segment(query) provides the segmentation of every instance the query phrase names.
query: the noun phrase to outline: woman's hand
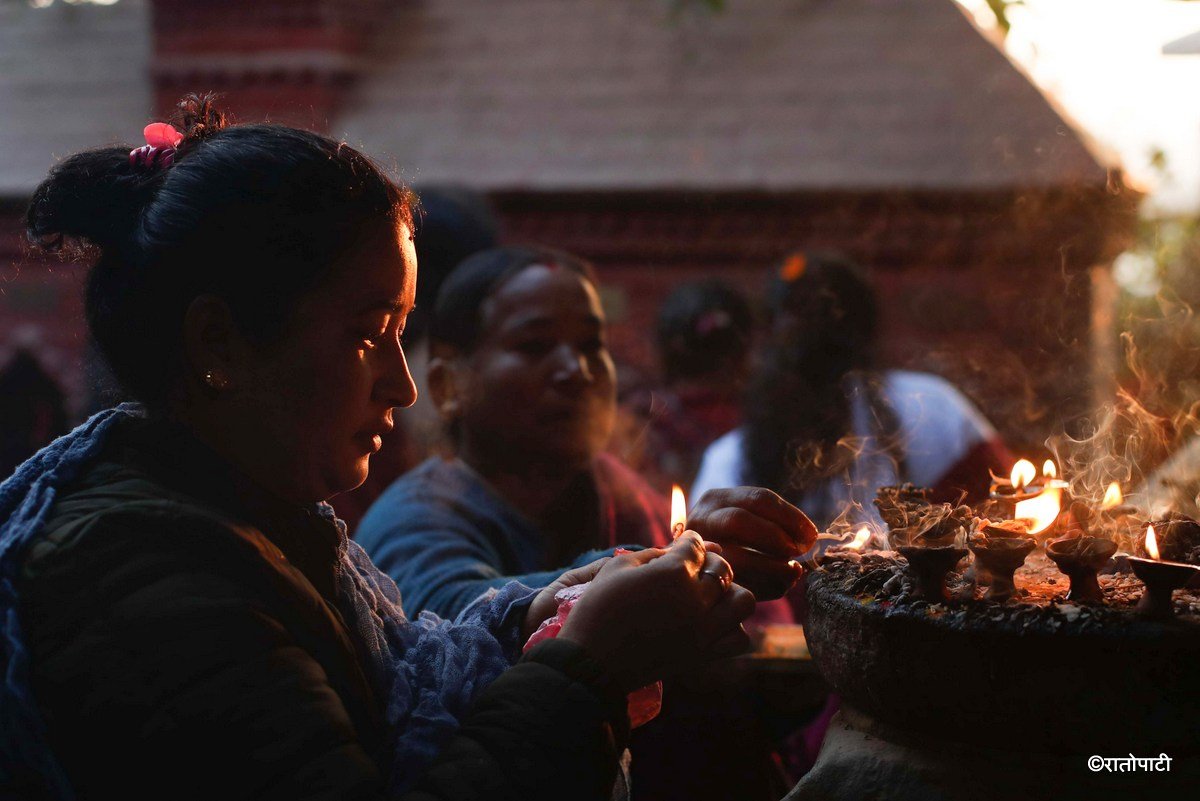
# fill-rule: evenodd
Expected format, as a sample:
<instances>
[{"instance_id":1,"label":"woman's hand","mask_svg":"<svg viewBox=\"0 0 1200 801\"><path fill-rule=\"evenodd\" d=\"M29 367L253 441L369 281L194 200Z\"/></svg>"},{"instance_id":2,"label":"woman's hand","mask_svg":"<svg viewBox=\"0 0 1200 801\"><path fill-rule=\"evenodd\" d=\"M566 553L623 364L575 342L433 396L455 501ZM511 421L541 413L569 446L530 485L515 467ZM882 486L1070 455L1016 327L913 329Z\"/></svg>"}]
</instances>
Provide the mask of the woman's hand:
<instances>
[{"instance_id":1,"label":"woman's hand","mask_svg":"<svg viewBox=\"0 0 1200 801\"><path fill-rule=\"evenodd\" d=\"M756 602L749 591L733 582L734 572L720 555L708 549L696 533L688 530L667 549L649 549L610 558L599 569L586 593L577 601L559 636L581 644L626 689L630 691L712 659L744 652L750 643L740 623L752 613Z\"/></svg>"},{"instance_id":2,"label":"woman's hand","mask_svg":"<svg viewBox=\"0 0 1200 801\"><path fill-rule=\"evenodd\" d=\"M555 597L557 592L568 587L591 581L612 557L603 557L594 562L566 572L537 594L528 609L522 627L523 635L522 642L527 641L545 621L557 613L559 603Z\"/></svg>"},{"instance_id":3,"label":"woman's hand","mask_svg":"<svg viewBox=\"0 0 1200 801\"><path fill-rule=\"evenodd\" d=\"M782 597L802 574L801 566L792 560L812 547L817 535L816 528L803 512L770 490L754 487L707 490L688 515L688 527L697 532L705 539L718 543L741 583L754 593L758 600L771 600Z\"/></svg>"}]
</instances>

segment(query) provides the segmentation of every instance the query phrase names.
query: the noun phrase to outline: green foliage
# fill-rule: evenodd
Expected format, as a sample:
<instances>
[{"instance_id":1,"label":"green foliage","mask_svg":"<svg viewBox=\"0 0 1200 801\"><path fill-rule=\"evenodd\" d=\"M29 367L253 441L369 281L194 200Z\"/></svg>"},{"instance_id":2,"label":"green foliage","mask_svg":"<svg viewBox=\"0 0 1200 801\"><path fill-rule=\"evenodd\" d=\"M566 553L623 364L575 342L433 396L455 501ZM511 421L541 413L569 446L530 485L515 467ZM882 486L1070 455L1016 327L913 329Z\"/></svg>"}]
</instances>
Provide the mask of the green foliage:
<instances>
[{"instance_id":1,"label":"green foliage","mask_svg":"<svg viewBox=\"0 0 1200 801\"><path fill-rule=\"evenodd\" d=\"M993 12L1002 31L1006 34L1010 31L1010 22L1008 18L1008 9L1013 6L1024 5L1024 0L986 0L989 7Z\"/></svg>"}]
</instances>

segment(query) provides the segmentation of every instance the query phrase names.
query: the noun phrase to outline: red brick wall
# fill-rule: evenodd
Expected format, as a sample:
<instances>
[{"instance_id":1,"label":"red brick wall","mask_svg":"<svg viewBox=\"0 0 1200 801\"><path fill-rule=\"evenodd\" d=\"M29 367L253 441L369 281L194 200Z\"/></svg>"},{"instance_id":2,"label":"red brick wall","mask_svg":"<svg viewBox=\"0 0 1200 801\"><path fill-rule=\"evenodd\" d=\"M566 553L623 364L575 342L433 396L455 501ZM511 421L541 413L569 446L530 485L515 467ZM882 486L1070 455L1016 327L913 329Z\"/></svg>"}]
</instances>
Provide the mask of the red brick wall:
<instances>
[{"instance_id":1,"label":"red brick wall","mask_svg":"<svg viewBox=\"0 0 1200 801\"><path fill-rule=\"evenodd\" d=\"M715 274L758 297L771 267L793 248L841 250L873 269L882 303L885 357L890 365L935 371L961 385L1015 444L1036 445L1065 417L1086 412L1091 401L1092 376L1090 267L1106 264L1127 245L1135 217L1133 196L1080 193L942 195L914 193L828 194L801 196L576 195L551 197L504 194L495 197L509 240L542 242L579 253L595 261L611 311L613 347L618 359L642 372L654 370L653 319L663 298L681 282Z\"/></svg>"}]
</instances>

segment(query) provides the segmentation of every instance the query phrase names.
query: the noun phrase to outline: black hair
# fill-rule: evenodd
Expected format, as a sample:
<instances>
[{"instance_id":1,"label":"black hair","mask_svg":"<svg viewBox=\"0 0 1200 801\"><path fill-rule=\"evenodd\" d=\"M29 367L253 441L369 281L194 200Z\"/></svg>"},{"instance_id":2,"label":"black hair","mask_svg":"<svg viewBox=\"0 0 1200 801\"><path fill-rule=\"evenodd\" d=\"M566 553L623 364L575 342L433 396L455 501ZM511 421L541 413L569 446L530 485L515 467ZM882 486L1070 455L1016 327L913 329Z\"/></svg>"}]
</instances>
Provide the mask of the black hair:
<instances>
[{"instance_id":1,"label":"black hair","mask_svg":"<svg viewBox=\"0 0 1200 801\"><path fill-rule=\"evenodd\" d=\"M270 124L230 125L210 96L183 99L175 119L183 137L170 167L154 169L132 165L128 146L102 148L72 155L56 166L36 190L25 218L29 240L46 250L57 251L70 244L95 259L87 280L86 307L89 328L101 354L127 393L153 407L165 406L183 363L182 320L190 303L199 295L214 294L226 302L245 334L267 341L281 332L297 299L324 281L346 250L383 226L412 223L411 196L357 150L316 133Z\"/></svg>"},{"instance_id":2,"label":"black hair","mask_svg":"<svg viewBox=\"0 0 1200 801\"><path fill-rule=\"evenodd\" d=\"M878 303L876 293L864 269L839 254L805 252L790 255L774 273L766 291L769 333L755 372L749 383L744 410L744 453L749 471L744 480L774 489L794 502L813 485L845 469L854 454L837 444L852 431L851 405L846 378L854 373L863 377L869 405L881 428L876 433L885 447L898 447L897 420L882 393L877 376Z\"/></svg>"},{"instance_id":3,"label":"black hair","mask_svg":"<svg viewBox=\"0 0 1200 801\"><path fill-rule=\"evenodd\" d=\"M748 354L753 336L754 317L750 304L742 293L720 279L708 279L679 286L669 294L659 309L656 325L658 348L664 376L668 383L683 379L706 376L743 362Z\"/></svg>"},{"instance_id":4,"label":"black hair","mask_svg":"<svg viewBox=\"0 0 1200 801\"><path fill-rule=\"evenodd\" d=\"M430 187L419 189L421 211L415 217L414 243L420 274L416 290L415 308L406 321L405 338L407 342L417 342L427 333L438 293L444 280L458 264L475 253L497 246L499 239L499 224L485 197L472 190L456 187Z\"/></svg>"},{"instance_id":5,"label":"black hair","mask_svg":"<svg viewBox=\"0 0 1200 801\"><path fill-rule=\"evenodd\" d=\"M435 305L430 330L432 342L447 344L462 352L471 352L477 344L482 324L482 306L507 280L527 268L537 265L570 270L595 286L596 280L591 264L577 257L555 249L532 246L506 246L483 251L467 258L452 271L441 287Z\"/></svg>"}]
</instances>

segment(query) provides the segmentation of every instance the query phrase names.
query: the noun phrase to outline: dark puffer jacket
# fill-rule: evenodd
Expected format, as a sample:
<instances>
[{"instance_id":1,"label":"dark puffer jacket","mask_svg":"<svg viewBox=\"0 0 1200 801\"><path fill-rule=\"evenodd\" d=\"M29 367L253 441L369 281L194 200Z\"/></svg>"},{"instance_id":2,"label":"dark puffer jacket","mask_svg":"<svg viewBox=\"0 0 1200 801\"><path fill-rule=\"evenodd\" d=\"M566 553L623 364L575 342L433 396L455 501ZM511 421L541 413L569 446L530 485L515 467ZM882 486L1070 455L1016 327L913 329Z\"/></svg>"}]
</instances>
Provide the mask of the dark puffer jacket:
<instances>
[{"instance_id":1,"label":"dark puffer jacket","mask_svg":"<svg viewBox=\"0 0 1200 801\"><path fill-rule=\"evenodd\" d=\"M229 467L179 428L163 422L140 422L118 431L100 461L58 498L45 529L26 554L19 587L22 619L31 654L32 684L54 748L80 798L341 799L383 797L385 736L381 712L334 600L339 532L329 521L272 500L245 481L230 476ZM607 798L628 733L624 698L579 647L554 640L535 649L486 689L438 760L409 795L412 799Z\"/></svg>"}]
</instances>

